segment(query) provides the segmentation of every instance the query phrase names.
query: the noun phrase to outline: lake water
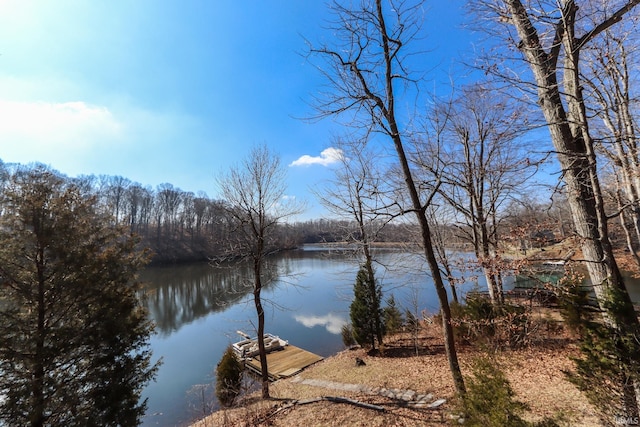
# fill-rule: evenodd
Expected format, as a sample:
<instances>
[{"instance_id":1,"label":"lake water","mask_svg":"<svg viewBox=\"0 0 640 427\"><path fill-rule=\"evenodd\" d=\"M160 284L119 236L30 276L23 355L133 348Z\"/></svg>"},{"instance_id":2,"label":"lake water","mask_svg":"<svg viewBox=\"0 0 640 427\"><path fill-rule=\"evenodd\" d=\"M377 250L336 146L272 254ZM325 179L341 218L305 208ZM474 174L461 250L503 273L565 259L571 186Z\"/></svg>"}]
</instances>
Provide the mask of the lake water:
<instances>
[{"instance_id":1,"label":"lake water","mask_svg":"<svg viewBox=\"0 0 640 427\"><path fill-rule=\"evenodd\" d=\"M148 398L148 407L143 426L181 426L199 418L212 402L215 367L226 347L241 338L235 331L241 330L255 336L255 310L250 292L251 272L247 264L235 265L231 268L215 267L203 263L193 265L149 268L143 272L142 278L147 284L144 301L157 326L156 335L150 340L154 358L163 360L155 382L147 386L143 395ZM343 349L340 331L348 319L353 286L359 265L357 260L343 252L315 247L306 248L277 255L269 260L270 269L276 272L273 281L263 292L263 299L266 303L266 330L288 340L292 344L325 357L332 355ZM430 277L422 272L422 257L395 250L377 251L377 278L383 284L384 298L393 293L399 306L434 313L438 311L438 304Z\"/></svg>"},{"instance_id":2,"label":"lake water","mask_svg":"<svg viewBox=\"0 0 640 427\"><path fill-rule=\"evenodd\" d=\"M150 268L144 271L142 279L148 283L144 300L157 327L157 334L150 340L155 359L162 358L163 362L158 372L157 379L144 390L144 397L148 397L148 407L143 426L182 426L202 417L203 413L214 407L213 388L215 367L226 347L242 338L235 332L241 330L254 336L256 315L251 293L251 271L248 264L236 264L230 268L214 267L202 264ZM359 265L358 260L341 251L310 246L303 249L280 254L269 259L269 267L274 281L263 290L263 299L266 304L266 331L288 340L292 344L325 357L344 349L339 332L348 319L353 286ZM438 312L438 303L430 276L426 272L422 256L397 250L376 250L377 278L383 284L384 299L393 293L400 308L434 313ZM486 287L480 272L466 271L464 275L470 279L461 288L460 296L475 286ZM640 282L628 279L627 285L634 301L640 301ZM463 259L470 255L460 254Z\"/></svg>"}]
</instances>

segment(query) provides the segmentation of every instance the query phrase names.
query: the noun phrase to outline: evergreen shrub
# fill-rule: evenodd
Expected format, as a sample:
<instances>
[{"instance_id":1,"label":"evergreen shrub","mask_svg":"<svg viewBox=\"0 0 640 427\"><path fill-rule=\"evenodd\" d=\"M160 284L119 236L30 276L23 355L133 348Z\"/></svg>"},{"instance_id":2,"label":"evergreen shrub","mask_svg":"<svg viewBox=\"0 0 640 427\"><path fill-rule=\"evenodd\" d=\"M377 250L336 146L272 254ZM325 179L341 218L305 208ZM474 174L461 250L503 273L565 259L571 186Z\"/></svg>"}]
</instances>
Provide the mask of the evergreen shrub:
<instances>
[{"instance_id":1,"label":"evergreen shrub","mask_svg":"<svg viewBox=\"0 0 640 427\"><path fill-rule=\"evenodd\" d=\"M216 368L216 396L223 407L231 407L240 393L244 367L235 354L230 345L226 350Z\"/></svg>"},{"instance_id":2,"label":"evergreen shrub","mask_svg":"<svg viewBox=\"0 0 640 427\"><path fill-rule=\"evenodd\" d=\"M477 359L473 362L472 369L473 377L466 377L467 391L461 402L461 409L465 426L478 427L558 427L558 423L550 418L546 418L541 421L533 423L525 420L521 415L529 408L526 404L516 399L515 393L504 373L498 364L487 357Z\"/></svg>"}]
</instances>

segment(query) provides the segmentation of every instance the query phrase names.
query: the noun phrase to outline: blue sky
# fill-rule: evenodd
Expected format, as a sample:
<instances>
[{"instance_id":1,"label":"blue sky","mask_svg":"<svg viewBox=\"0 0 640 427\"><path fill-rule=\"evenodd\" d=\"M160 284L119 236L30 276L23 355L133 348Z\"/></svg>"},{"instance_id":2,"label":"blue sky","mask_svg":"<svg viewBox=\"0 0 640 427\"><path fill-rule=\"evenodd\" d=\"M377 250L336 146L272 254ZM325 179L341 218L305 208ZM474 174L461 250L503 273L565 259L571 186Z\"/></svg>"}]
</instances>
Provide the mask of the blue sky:
<instances>
[{"instance_id":1,"label":"blue sky","mask_svg":"<svg viewBox=\"0 0 640 427\"><path fill-rule=\"evenodd\" d=\"M0 0L0 158L6 163L42 162L68 175L93 174L119 175L152 187L167 182L186 191L203 191L216 198L215 176L243 158L254 144L266 144L278 153L289 170L289 195L309 201L311 217L317 212L309 190L331 175L332 137L341 133L339 125L330 119L312 123L298 119L314 114L308 103L321 88L322 78L301 54L305 49L304 37L314 42L331 36L322 28L330 16L324 0L196 0L174 1L165 0L57 1ZM429 79L446 82L457 60L470 48L471 35L458 28L463 23L462 2L456 1L432 2L426 15L424 48L431 52L425 56L425 69L432 69Z\"/></svg>"}]
</instances>

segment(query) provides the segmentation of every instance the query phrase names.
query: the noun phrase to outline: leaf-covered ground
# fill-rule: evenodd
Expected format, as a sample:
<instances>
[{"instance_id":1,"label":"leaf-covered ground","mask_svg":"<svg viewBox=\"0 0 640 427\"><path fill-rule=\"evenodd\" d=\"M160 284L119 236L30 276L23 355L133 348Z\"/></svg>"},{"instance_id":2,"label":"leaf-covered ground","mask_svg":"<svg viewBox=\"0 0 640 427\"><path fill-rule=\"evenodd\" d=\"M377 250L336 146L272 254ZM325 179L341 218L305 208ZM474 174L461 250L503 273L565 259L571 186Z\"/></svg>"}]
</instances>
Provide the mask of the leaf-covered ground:
<instances>
[{"instance_id":1,"label":"leaf-covered ground","mask_svg":"<svg viewBox=\"0 0 640 427\"><path fill-rule=\"evenodd\" d=\"M262 401L254 396L247 397L243 407L219 411L194 426L382 426L432 426L451 425L455 409L453 382L443 350L439 327L431 324L424 327L418 342L418 357L412 337L404 335L397 336L385 344L384 356L370 356L363 349L346 350L317 364L302 372L296 380L287 379L271 384L272 401ZM502 366L519 400L527 404L531 410L524 416L532 421L554 416L564 426L600 426L592 407L575 387L567 381L563 372L572 368L571 355L577 355L576 347L569 337L553 333L553 337L522 350L503 350L490 356ZM446 398L448 402L437 410L417 409L409 408L392 399L378 395L358 393L301 384L301 379L314 379L351 384L399 389L409 389L423 394L432 393L435 399ZM362 402L383 406L384 413L347 404L322 401L304 405L287 405L292 400L302 400L322 396L343 396ZM471 364L475 358L487 354L472 345L458 348L463 374L470 375ZM356 366L355 360L359 357L366 362L366 366Z\"/></svg>"}]
</instances>

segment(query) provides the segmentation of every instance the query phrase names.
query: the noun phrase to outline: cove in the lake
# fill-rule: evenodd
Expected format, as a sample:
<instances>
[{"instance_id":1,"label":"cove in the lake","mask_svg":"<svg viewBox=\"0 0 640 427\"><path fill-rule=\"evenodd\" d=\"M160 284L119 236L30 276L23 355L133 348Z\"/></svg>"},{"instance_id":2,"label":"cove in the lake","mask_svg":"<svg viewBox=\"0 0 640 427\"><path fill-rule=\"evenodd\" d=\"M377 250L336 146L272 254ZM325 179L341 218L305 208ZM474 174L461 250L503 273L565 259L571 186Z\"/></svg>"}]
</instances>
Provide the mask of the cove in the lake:
<instances>
[{"instance_id":1,"label":"cove in the lake","mask_svg":"<svg viewBox=\"0 0 640 427\"><path fill-rule=\"evenodd\" d=\"M142 280L147 283L143 298L156 327L157 335L152 338L151 344L155 359L163 358L156 380L145 389L144 397L148 398L148 410L143 422L145 426L169 426L184 425L202 416L214 404L212 394L215 367L227 345L239 339L236 331L241 330L254 335L255 309L250 295L251 271L247 263L216 267L202 263L196 264L149 268L142 273ZM344 252L316 247L306 247L305 249L281 253L269 259L270 271L275 272L275 279L263 292L263 298L267 303L266 321L267 331L278 335L295 345L325 357L336 353L344 348L340 334L341 328L348 320L353 285L358 268L358 260ZM376 252L378 280L382 283L385 298L393 293L398 303L404 308L413 308L417 297L419 311L437 312L438 306L431 281L420 256L396 250L381 250ZM205 406L202 402L202 387L207 395Z\"/></svg>"},{"instance_id":2,"label":"cove in the lake","mask_svg":"<svg viewBox=\"0 0 640 427\"><path fill-rule=\"evenodd\" d=\"M215 367L226 347L239 339L238 330L254 335L255 310L251 296L251 271L247 263L216 267L202 263L198 264L148 268L141 276L147 284L143 299L156 326L156 334L151 341L154 358L163 360L156 380L146 387L142 396L148 399L148 407L143 426L182 426L200 418L214 407L213 388ZM358 268L358 261L345 252L310 246L303 249L279 254L268 259L274 280L262 293L266 303L266 331L280 336L294 345L325 357L344 349L339 331L348 319L353 286ZM438 305L431 279L421 256L397 250L376 250L377 278L383 286L384 298L392 294L401 308L436 313ZM485 285L480 272L465 272L470 279L461 287L461 295L477 286L484 290ZM640 300L637 281L628 281L634 301Z\"/></svg>"}]
</instances>

